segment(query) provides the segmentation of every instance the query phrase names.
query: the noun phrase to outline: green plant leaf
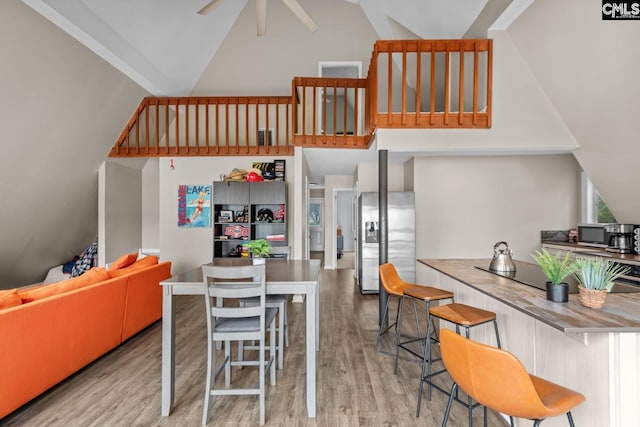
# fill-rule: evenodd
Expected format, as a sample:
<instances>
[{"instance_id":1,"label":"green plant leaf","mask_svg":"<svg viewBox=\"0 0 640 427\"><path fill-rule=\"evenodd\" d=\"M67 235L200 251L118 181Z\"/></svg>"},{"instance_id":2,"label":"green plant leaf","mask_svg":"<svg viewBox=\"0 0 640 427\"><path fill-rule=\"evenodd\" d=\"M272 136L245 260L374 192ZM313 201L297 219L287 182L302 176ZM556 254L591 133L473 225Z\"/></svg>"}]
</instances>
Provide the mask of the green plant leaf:
<instances>
[{"instance_id":1,"label":"green plant leaf","mask_svg":"<svg viewBox=\"0 0 640 427\"><path fill-rule=\"evenodd\" d=\"M247 248L250 253L255 257L267 257L270 253L271 246L267 240L263 239L253 240L248 242L244 244Z\"/></svg>"},{"instance_id":2,"label":"green plant leaf","mask_svg":"<svg viewBox=\"0 0 640 427\"><path fill-rule=\"evenodd\" d=\"M616 263L604 258L578 258L575 262L577 267L574 276L584 288L598 290L606 289L608 292L613 286L613 282L629 271L629 267Z\"/></svg>"},{"instance_id":3,"label":"green plant leaf","mask_svg":"<svg viewBox=\"0 0 640 427\"><path fill-rule=\"evenodd\" d=\"M571 259L571 254L568 250L563 259L559 253L554 256L545 249L543 247L541 251L535 251L535 254L532 254L533 259L538 263L550 282L557 285L562 283L565 278L573 273L576 269L576 264Z\"/></svg>"}]
</instances>

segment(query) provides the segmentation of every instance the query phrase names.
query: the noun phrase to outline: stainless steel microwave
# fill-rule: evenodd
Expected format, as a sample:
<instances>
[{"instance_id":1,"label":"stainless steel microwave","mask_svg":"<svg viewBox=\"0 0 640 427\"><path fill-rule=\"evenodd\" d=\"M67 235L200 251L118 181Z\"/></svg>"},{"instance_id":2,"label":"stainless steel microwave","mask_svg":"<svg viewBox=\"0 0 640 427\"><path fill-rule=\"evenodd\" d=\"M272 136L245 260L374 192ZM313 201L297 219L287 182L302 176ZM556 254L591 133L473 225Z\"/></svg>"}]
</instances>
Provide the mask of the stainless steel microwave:
<instances>
[{"instance_id":1,"label":"stainless steel microwave","mask_svg":"<svg viewBox=\"0 0 640 427\"><path fill-rule=\"evenodd\" d=\"M610 223L599 223L595 224L578 224L578 244L582 245L606 248L610 245L610 239L613 234L614 224Z\"/></svg>"}]
</instances>

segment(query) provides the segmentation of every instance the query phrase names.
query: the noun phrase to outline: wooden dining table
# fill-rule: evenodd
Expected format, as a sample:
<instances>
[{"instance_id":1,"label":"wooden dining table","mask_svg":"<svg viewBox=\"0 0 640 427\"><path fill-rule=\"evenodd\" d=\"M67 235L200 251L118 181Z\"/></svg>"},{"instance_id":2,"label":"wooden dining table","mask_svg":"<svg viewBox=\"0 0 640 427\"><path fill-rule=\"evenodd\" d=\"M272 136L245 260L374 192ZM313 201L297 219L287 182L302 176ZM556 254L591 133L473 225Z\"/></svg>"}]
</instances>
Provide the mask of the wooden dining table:
<instances>
[{"instance_id":1,"label":"wooden dining table","mask_svg":"<svg viewBox=\"0 0 640 427\"><path fill-rule=\"evenodd\" d=\"M281 294L304 295L306 314L305 340L306 344L306 393L307 413L309 418L316 418L316 352L319 348L319 282L320 260L300 260L266 259L266 294ZM162 371L161 412L162 416L170 416L174 399L175 389L175 317L174 295L204 295L202 268L198 267L160 282L163 289L162 352ZM223 258L212 261L216 265L246 265L251 260L236 258Z\"/></svg>"}]
</instances>

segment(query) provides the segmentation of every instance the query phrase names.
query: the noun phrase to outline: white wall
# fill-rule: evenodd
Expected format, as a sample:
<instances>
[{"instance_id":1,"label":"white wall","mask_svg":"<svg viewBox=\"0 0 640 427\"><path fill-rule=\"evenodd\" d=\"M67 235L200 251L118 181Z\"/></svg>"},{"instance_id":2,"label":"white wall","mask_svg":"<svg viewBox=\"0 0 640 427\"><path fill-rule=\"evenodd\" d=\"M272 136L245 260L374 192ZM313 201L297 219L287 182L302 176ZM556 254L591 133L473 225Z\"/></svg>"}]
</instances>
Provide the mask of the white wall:
<instances>
[{"instance_id":1,"label":"white wall","mask_svg":"<svg viewBox=\"0 0 640 427\"><path fill-rule=\"evenodd\" d=\"M160 232L159 227L159 166L160 158L149 158L142 171L142 186L143 190L142 201L142 248L159 248L159 236Z\"/></svg>"},{"instance_id":2,"label":"white wall","mask_svg":"<svg viewBox=\"0 0 640 427\"><path fill-rule=\"evenodd\" d=\"M192 92L195 95L291 95L291 80L295 76L317 76L319 61L361 61L364 65L369 63L374 43L378 36L358 5L341 0L301 0L301 4L319 26L318 30L312 33L294 16L283 1L268 1L266 37L256 37L255 29L256 23L255 2L249 2L236 21Z\"/></svg>"},{"instance_id":3,"label":"white wall","mask_svg":"<svg viewBox=\"0 0 640 427\"><path fill-rule=\"evenodd\" d=\"M182 184L197 185L212 185L213 181L219 181L221 174L227 173L234 167L242 169L250 168L253 162L272 162L274 158L264 157L173 157L174 171L169 168L171 158L161 158L159 164L159 210L160 250L162 259L172 261L172 273L176 274L194 268L211 261L213 253L213 228L179 228L177 224L177 196L178 186ZM295 203L292 196L298 193L298 184L296 179L294 185L294 159L290 157L281 157L286 159L286 175L288 199L287 204L287 218L294 218L294 221L288 221L288 232L289 242L295 254L295 246L292 238L296 220Z\"/></svg>"},{"instance_id":4,"label":"white wall","mask_svg":"<svg viewBox=\"0 0 640 427\"><path fill-rule=\"evenodd\" d=\"M378 162L374 163L359 163L356 172L356 179L358 183L358 192L378 192ZM388 177L388 191L404 191L404 169L402 164L389 162L387 167Z\"/></svg>"},{"instance_id":5,"label":"white wall","mask_svg":"<svg viewBox=\"0 0 640 427\"><path fill-rule=\"evenodd\" d=\"M297 184L295 186L289 185L288 192L288 203L293 206L294 210L293 232L289 234L289 245L291 248L292 259L306 259L308 240L308 219L307 195L306 182L309 175L308 166L303 149L296 147L293 162L289 161L287 163L287 170L292 163L294 164L293 174L293 178L290 178L291 174L287 172L287 181L291 180ZM288 224L290 229L292 224Z\"/></svg>"},{"instance_id":6,"label":"white wall","mask_svg":"<svg viewBox=\"0 0 640 427\"><path fill-rule=\"evenodd\" d=\"M536 0L507 30L516 55L528 64L535 79L559 112L559 118L563 120L581 146L574 153L580 164L601 194L618 221L629 223L640 223L640 197L632 190L640 181L640 170L638 163L640 149L636 124L640 115L640 85L637 80L640 73L640 50L637 43L640 38L640 26L638 21L603 21L601 15L602 2L598 0ZM498 83L504 76L495 75L494 82Z\"/></svg>"},{"instance_id":7,"label":"white wall","mask_svg":"<svg viewBox=\"0 0 640 427\"><path fill-rule=\"evenodd\" d=\"M579 178L580 168L572 155L541 155L537 156L468 157L418 157L414 159L414 181L416 198L417 258L492 258L494 244L499 241L507 241L516 259L531 262L530 252L539 247L541 229L568 229L576 226L579 216Z\"/></svg>"},{"instance_id":8,"label":"white wall","mask_svg":"<svg viewBox=\"0 0 640 427\"><path fill-rule=\"evenodd\" d=\"M148 93L21 1L0 1L0 127L2 131L2 167L0 171L0 224L0 288L12 288L42 281L50 268L69 261L98 237L98 171L113 143L142 97Z\"/></svg>"},{"instance_id":9,"label":"white wall","mask_svg":"<svg viewBox=\"0 0 640 427\"><path fill-rule=\"evenodd\" d=\"M137 252L141 245L142 215L142 185L141 172L138 168L129 167L113 162L106 162L106 172L105 223L105 233L108 237L105 242L105 262L109 263L126 253Z\"/></svg>"}]
</instances>

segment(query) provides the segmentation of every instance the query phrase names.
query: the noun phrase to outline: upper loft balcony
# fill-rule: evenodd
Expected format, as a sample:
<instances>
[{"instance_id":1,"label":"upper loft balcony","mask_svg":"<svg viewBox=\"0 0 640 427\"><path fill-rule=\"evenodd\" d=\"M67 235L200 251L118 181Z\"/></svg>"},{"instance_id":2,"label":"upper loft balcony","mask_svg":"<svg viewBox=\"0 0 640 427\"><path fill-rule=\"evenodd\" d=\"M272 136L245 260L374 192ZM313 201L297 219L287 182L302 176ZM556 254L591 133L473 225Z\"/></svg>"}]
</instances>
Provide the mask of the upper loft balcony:
<instances>
[{"instance_id":1,"label":"upper loft balcony","mask_svg":"<svg viewBox=\"0 0 640 427\"><path fill-rule=\"evenodd\" d=\"M132 116L111 150L109 157L217 156L293 155L294 147L365 149L369 147L377 128L410 129L444 128L486 129L491 128L492 39L464 39L460 40L410 40L376 41L366 78L337 78L293 77L291 94L284 96L190 97L144 98Z\"/></svg>"}]
</instances>

